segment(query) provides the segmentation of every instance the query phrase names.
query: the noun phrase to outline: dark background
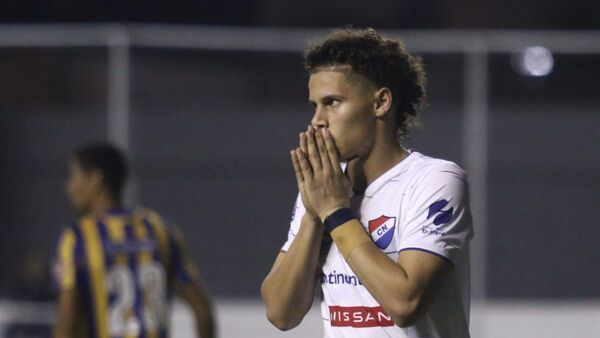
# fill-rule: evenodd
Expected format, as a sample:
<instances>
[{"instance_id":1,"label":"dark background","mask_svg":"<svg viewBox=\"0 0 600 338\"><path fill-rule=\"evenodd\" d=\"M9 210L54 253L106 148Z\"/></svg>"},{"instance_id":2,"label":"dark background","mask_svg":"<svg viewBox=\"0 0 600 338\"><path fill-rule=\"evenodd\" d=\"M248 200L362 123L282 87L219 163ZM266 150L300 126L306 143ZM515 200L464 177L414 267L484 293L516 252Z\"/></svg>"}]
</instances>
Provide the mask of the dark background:
<instances>
[{"instance_id":1,"label":"dark background","mask_svg":"<svg viewBox=\"0 0 600 338\"><path fill-rule=\"evenodd\" d=\"M130 156L134 177L131 192L140 203L153 208L177 222L186 235L192 253L203 271L209 287L218 297L257 297L259 286L284 240L296 191L287 151L296 145L296 133L304 128L312 114L306 100L306 79L300 52L243 52L135 47L131 47ZM489 118L487 233L485 239L486 275L485 296L491 299L562 299L599 298L598 204L600 173L598 143L600 79L600 55L555 53L555 68L549 76L537 78L523 76L511 69L511 53L491 53L488 58ZM74 216L63 193L70 152L84 141L106 138L108 50L104 47L0 47L0 218L3 224L0 251L0 296L15 299L53 299L48 273L56 232ZM599 2L535 1L301 1L254 0L250 1L188 1L156 2L86 1L21 2L1 5L0 20L7 24L34 23L172 23L177 24L276 27L332 27L350 24L392 29L509 29L517 38L522 30L598 30ZM422 54L429 74L429 106L423 112L421 125L407 145L432 156L443 157L464 165L461 144L464 81L464 55L458 53Z\"/></svg>"},{"instance_id":2,"label":"dark background","mask_svg":"<svg viewBox=\"0 0 600 338\"><path fill-rule=\"evenodd\" d=\"M0 12L0 21L17 23L24 22L141 22L225 25L300 27L327 27L347 25L370 26L385 28L453 29L460 28L491 29L600 29L599 11L600 3L592 0L577 1L561 0L512 0L500 1L482 0L430 1L408 0L385 0L369 1L347 0L315 0L293 1L267 0L218 0L130 1L106 0L85 1L67 0L39 1L26 0L16 2L4 3Z\"/></svg>"}]
</instances>

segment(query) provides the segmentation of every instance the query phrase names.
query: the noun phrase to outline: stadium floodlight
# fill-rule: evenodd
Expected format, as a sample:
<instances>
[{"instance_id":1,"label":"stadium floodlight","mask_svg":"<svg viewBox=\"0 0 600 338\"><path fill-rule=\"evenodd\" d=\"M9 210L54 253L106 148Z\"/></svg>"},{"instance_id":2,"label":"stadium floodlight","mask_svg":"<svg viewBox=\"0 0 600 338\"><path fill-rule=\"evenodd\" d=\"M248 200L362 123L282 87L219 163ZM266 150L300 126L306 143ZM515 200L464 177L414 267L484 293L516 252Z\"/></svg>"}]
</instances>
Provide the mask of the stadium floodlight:
<instances>
[{"instance_id":1,"label":"stadium floodlight","mask_svg":"<svg viewBox=\"0 0 600 338\"><path fill-rule=\"evenodd\" d=\"M553 55L547 48L540 46L530 46L512 55L511 62L514 69L521 75L539 77L547 76L553 71L554 61Z\"/></svg>"}]
</instances>

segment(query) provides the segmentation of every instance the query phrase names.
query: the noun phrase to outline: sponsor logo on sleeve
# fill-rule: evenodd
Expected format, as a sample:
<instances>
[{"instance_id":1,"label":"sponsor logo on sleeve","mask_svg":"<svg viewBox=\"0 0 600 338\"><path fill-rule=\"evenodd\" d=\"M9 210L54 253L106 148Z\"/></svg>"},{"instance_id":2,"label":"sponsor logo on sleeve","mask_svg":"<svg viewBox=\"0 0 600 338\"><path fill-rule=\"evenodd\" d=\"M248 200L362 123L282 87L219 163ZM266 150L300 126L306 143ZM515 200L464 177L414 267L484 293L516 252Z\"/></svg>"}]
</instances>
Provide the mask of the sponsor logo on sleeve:
<instances>
[{"instance_id":1,"label":"sponsor logo on sleeve","mask_svg":"<svg viewBox=\"0 0 600 338\"><path fill-rule=\"evenodd\" d=\"M428 211L427 220L431 220L432 224L438 227L445 224L449 223L452 219L454 211L454 208L452 207L444 209L450 202L446 200L442 199L433 203L429 206ZM426 225L422 227L422 232L429 235L439 235L437 236L445 235L445 232L434 228L430 225Z\"/></svg>"},{"instance_id":2,"label":"sponsor logo on sleeve","mask_svg":"<svg viewBox=\"0 0 600 338\"><path fill-rule=\"evenodd\" d=\"M449 202L444 199L442 199L431 204L429 208L427 219L429 219L434 216L435 216L433 220L433 224L437 226L448 223L452 218L454 209L452 207L448 209L444 210L443 208L447 206Z\"/></svg>"},{"instance_id":3,"label":"sponsor logo on sleeve","mask_svg":"<svg viewBox=\"0 0 600 338\"><path fill-rule=\"evenodd\" d=\"M386 249L390 244L394 235L395 226L396 218L383 215L375 219L369 221L368 224L369 232L373 240L379 249L383 250Z\"/></svg>"}]
</instances>

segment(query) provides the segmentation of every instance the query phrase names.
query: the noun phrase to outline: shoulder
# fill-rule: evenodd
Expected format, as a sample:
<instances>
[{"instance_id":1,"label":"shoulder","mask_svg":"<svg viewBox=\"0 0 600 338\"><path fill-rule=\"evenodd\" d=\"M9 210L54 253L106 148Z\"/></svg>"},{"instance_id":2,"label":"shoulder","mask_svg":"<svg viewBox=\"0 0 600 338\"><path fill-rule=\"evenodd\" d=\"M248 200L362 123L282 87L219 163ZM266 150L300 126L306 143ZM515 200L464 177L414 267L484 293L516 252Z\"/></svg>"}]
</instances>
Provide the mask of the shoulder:
<instances>
[{"instance_id":1,"label":"shoulder","mask_svg":"<svg viewBox=\"0 0 600 338\"><path fill-rule=\"evenodd\" d=\"M163 228L167 228L167 223L172 223L165 219L161 214L150 208L144 207L136 207L132 213L133 217L141 218L143 220L155 226Z\"/></svg>"},{"instance_id":2,"label":"shoulder","mask_svg":"<svg viewBox=\"0 0 600 338\"><path fill-rule=\"evenodd\" d=\"M59 230L55 241L56 259L64 261L76 261L81 258L81 250L84 243L83 234L81 224L78 220L76 220L63 226Z\"/></svg>"},{"instance_id":3,"label":"shoulder","mask_svg":"<svg viewBox=\"0 0 600 338\"><path fill-rule=\"evenodd\" d=\"M97 223L98 222L98 218L92 214L86 214L80 216L76 219L70 224L70 228L76 231L81 231L84 227L92 225Z\"/></svg>"},{"instance_id":4,"label":"shoulder","mask_svg":"<svg viewBox=\"0 0 600 338\"><path fill-rule=\"evenodd\" d=\"M97 220L92 214L87 214L78 217L60 228L58 234L57 245L60 250L71 250L67 248L74 249L83 246L87 238L96 234Z\"/></svg>"},{"instance_id":5,"label":"shoulder","mask_svg":"<svg viewBox=\"0 0 600 338\"><path fill-rule=\"evenodd\" d=\"M87 224L95 223L95 218L91 215L88 214L77 217L68 223L59 228L59 237L61 238L67 236L75 236L81 233L84 226Z\"/></svg>"},{"instance_id":6,"label":"shoulder","mask_svg":"<svg viewBox=\"0 0 600 338\"><path fill-rule=\"evenodd\" d=\"M458 179L467 182L467 174L459 165L454 162L442 159L427 156L417 152L410 154L412 158L408 170L413 173L415 180L420 181L426 181L437 178L441 179L445 178L450 179Z\"/></svg>"},{"instance_id":7,"label":"shoulder","mask_svg":"<svg viewBox=\"0 0 600 338\"><path fill-rule=\"evenodd\" d=\"M414 200L426 200L440 198L447 199L453 196L460 199L467 195L468 187L468 180L466 172L458 165L451 161L430 157L417 153L410 163L410 190L409 196Z\"/></svg>"},{"instance_id":8,"label":"shoulder","mask_svg":"<svg viewBox=\"0 0 600 338\"><path fill-rule=\"evenodd\" d=\"M77 222L73 222L65 225L61 226L55 236L56 240L55 239L56 247L61 248L68 245L72 245L76 239L76 228L79 224Z\"/></svg>"},{"instance_id":9,"label":"shoulder","mask_svg":"<svg viewBox=\"0 0 600 338\"><path fill-rule=\"evenodd\" d=\"M162 218L160 214L154 210L153 209L141 206L142 207L137 207L133 210L132 214L135 216L145 218L159 219L162 220Z\"/></svg>"},{"instance_id":10,"label":"shoulder","mask_svg":"<svg viewBox=\"0 0 600 338\"><path fill-rule=\"evenodd\" d=\"M163 240L171 240L176 237L177 238L181 238L183 237L174 221L169 218L163 216L156 211L150 208L144 207L136 207L132 213L133 217L140 219L147 224L147 226L151 227L156 234Z\"/></svg>"}]
</instances>

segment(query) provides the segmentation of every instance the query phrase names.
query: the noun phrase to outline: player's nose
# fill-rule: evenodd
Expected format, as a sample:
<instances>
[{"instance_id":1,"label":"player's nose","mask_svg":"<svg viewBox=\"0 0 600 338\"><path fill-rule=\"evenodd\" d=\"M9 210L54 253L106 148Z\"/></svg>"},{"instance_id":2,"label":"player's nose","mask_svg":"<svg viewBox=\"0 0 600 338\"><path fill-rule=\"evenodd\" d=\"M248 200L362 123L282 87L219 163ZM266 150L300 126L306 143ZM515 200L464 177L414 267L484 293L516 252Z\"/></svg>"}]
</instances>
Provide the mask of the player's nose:
<instances>
[{"instance_id":1,"label":"player's nose","mask_svg":"<svg viewBox=\"0 0 600 338\"><path fill-rule=\"evenodd\" d=\"M311 126L315 127L316 128L323 128L328 126L327 118L326 115L320 107L316 107L315 110L313 117L311 121Z\"/></svg>"}]
</instances>

